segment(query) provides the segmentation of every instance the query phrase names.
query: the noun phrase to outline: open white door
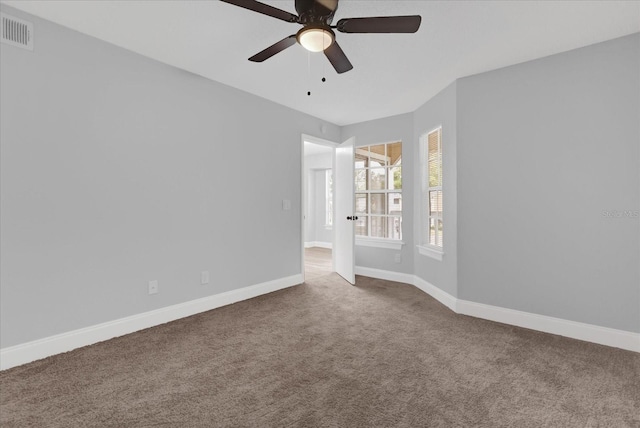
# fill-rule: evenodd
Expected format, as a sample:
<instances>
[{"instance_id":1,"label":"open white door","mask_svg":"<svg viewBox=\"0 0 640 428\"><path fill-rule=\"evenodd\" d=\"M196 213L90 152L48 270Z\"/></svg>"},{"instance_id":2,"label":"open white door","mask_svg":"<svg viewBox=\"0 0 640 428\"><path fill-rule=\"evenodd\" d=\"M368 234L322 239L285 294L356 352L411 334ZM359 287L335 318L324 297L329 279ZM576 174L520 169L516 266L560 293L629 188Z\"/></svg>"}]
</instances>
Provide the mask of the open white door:
<instances>
[{"instance_id":1,"label":"open white door","mask_svg":"<svg viewBox=\"0 0 640 428\"><path fill-rule=\"evenodd\" d=\"M355 257L354 248L355 244L354 221L350 219L354 216L354 146L355 138L351 138L334 150L334 206L335 210L333 224L333 262L336 272L350 283L355 285Z\"/></svg>"}]
</instances>

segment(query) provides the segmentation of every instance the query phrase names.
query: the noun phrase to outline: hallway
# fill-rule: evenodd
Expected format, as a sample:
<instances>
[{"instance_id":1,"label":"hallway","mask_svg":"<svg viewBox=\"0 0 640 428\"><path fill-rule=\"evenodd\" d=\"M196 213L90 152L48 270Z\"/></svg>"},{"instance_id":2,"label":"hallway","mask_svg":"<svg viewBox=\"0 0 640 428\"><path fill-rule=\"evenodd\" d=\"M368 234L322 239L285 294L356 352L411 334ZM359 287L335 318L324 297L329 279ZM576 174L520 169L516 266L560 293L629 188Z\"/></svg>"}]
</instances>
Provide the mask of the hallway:
<instances>
[{"instance_id":1,"label":"hallway","mask_svg":"<svg viewBox=\"0 0 640 428\"><path fill-rule=\"evenodd\" d=\"M330 249L317 247L305 248L305 280L307 281L315 279L333 272L332 263L332 250Z\"/></svg>"}]
</instances>

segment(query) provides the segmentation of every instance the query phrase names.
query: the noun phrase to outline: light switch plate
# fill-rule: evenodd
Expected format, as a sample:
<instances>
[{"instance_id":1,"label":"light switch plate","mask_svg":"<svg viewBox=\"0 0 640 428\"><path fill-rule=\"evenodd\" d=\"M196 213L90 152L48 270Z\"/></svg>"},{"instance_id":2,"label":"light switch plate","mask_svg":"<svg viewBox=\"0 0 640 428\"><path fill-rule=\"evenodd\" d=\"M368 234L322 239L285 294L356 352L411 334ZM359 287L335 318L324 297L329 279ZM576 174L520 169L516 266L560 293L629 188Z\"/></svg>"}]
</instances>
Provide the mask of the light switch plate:
<instances>
[{"instance_id":1,"label":"light switch plate","mask_svg":"<svg viewBox=\"0 0 640 428\"><path fill-rule=\"evenodd\" d=\"M282 202L282 209L285 210L290 210L291 208L291 201L287 199L284 199Z\"/></svg>"}]
</instances>

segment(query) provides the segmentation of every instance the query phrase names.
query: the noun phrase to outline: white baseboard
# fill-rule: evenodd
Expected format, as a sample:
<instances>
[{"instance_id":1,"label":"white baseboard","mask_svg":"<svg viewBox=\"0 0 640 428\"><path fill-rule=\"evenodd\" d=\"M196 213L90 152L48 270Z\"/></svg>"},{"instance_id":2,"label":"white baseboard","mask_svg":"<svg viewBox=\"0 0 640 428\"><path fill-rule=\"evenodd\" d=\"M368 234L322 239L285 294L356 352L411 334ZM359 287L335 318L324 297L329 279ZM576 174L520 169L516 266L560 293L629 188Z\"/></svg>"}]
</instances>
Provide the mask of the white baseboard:
<instances>
[{"instance_id":1,"label":"white baseboard","mask_svg":"<svg viewBox=\"0 0 640 428\"><path fill-rule=\"evenodd\" d=\"M292 276L234 290L96 325L6 348L0 350L0 371L43 358L113 338L255 297L302 283L302 274ZM458 299L415 275L364 267L355 267L356 274L381 279L411 284L433 297L456 313L521 327L628 350L640 353L640 334L520 311Z\"/></svg>"},{"instance_id":2,"label":"white baseboard","mask_svg":"<svg viewBox=\"0 0 640 428\"><path fill-rule=\"evenodd\" d=\"M356 266L355 269L355 274L369 277L374 278L404 283L413 284L414 275L405 273L384 270L366 267Z\"/></svg>"},{"instance_id":3,"label":"white baseboard","mask_svg":"<svg viewBox=\"0 0 640 428\"><path fill-rule=\"evenodd\" d=\"M382 279L406 283L413 285L434 298L456 313L535 330L631 351L640 352L640 333L631 332L541 315L458 299L426 281L418 276L364 267L356 267L356 274Z\"/></svg>"},{"instance_id":4,"label":"white baseboard","mask_svg":"<svg viewBox=\"0 0 640 428\"><path fill-rule=\"evenodd\" d=\"M305 248L318 247L323 248L332 249L332 243L330 242L315 241L311 241L309 242L305 242L304 246Z\"/></svg>"},{"instance_id":5,"label":"white baseboard","mask_svg":"<svg viewBox=\"0 0 640 428\"><path fill-rule=\"evenodd\" d=\"M457 313L457 307L458 299L446 292L417 276L414 276L412 284L422 291L428 294L453 311Z\"/></svg>"},{"instance_id":6,"label":"white baseboard","mask_svg":"<svg viewBox=\"0 0 640 428\"><path fill-rule=\"evenodd\" d=\"M457 299L449 294L438 288L426 281L414 275L410 274L365 267L355 266L355 273L359 275L386 280L400 282L416 286L419 289L433 297L453 311L456 312L456 303Z\"/></svg>"},{"instance_id":7,"label":"white baseboard","mask_svg":"<svg viewBox=\"0 0 640 428\"><path fill-rule=\"evenodd\" d=\"M632 351L640 352L640 334L631 332L542 315L457 299L457 313L539 331L623 349Z\"/></svg>"},{"instance_id":8,"label":"white baseboard","mask_svg":"<svg viewBox=\"0 0 640 428\"><path fill-rule=\"evenodd\" d=\"M238 289L135 315L76 330L6 348L0 349L0 371L57 354L113 338L196 314L252 298L303 283L303 278L301 274L292 276Z\"/></svg>"}]
</instances>

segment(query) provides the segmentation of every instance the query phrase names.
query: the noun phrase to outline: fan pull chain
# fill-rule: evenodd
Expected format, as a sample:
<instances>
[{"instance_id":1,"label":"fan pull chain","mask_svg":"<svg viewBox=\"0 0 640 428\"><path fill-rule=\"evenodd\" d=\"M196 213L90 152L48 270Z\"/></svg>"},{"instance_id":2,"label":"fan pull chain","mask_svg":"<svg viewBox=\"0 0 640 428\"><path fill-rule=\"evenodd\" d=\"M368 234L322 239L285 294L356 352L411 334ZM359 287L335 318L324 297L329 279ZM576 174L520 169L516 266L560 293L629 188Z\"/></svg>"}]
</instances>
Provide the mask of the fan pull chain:
<instances>
[{"instance_id":1,"label":"fan pull chain","mask_svg":"<svg viewBox=\"0 0 640 428\"><path fill-rule=\"evenodd\" d=\"M310 84L311 82L311 63L310 65L311 59L311 53L309 52L307 52L308 58L308 85L311 86ZM309 96L312 94L310 93L312 92L308 91L307 94Z\"/></svg>"},{"instance_id":2,"label":"fan pull chain","mask_svg":"<svg viewBox=\"0 0 640 428\"><path fill-rule=\"evenodd\" d=\"M322 65L323 63L323 76L321 80L323 83L327 81L326 80L324 76L326 75L326 60L323 60ZM325 41L323 38L323 54L327 47L326 45L325 47Z\"/></svg>"}]
</instances>

